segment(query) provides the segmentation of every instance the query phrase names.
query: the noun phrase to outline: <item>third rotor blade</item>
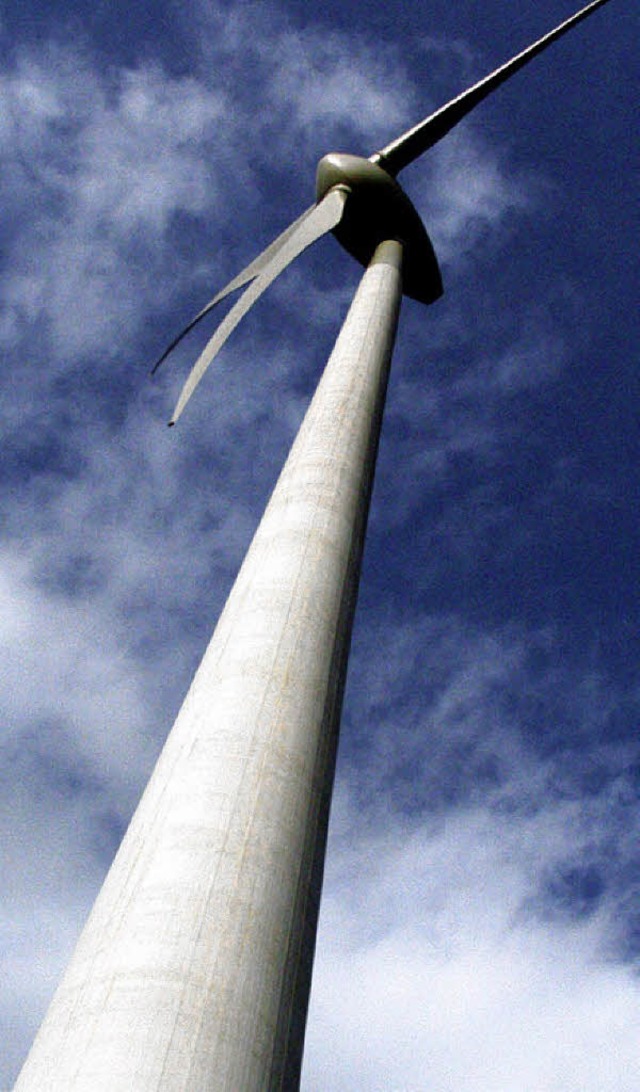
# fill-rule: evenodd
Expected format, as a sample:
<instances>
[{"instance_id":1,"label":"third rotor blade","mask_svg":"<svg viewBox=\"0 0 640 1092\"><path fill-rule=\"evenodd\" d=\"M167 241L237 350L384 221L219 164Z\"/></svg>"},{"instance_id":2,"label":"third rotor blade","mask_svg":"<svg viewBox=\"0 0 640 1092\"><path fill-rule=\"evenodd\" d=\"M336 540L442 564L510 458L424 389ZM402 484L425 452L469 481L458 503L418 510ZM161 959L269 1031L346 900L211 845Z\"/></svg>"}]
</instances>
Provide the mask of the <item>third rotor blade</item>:
<instances>
[{"instance_id":1,"label":"third rotor blade","mask_svg":"<svg viewBox=\"0 0 640 1092\"><path fill-rule=\"evenodd\" d=\"M316 206L312 205L291 224L246 267L210 300L180 332L167 347L154 365L151 374L155 373L160 366L182 339L221 301L234 291L242 287L253 279L268 265L272 258L296 231L302 223L314 210Z\"/></svg>"}]
</instances>

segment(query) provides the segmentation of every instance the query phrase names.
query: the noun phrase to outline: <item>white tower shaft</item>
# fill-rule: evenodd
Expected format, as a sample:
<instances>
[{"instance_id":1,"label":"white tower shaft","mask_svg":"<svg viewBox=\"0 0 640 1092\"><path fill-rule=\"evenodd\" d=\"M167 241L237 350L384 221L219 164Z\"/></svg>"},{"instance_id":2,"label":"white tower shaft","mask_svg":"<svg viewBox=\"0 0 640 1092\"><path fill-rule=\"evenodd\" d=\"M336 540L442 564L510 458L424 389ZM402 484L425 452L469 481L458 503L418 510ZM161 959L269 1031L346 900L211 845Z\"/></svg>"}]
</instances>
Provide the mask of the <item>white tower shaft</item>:
<instances>
[{"instance_id":1,"label":"white tower shaft","mask_svg":"<svg viewBox=\"0 0 640 1092\"><path fill-rule=\"evenodd\" d=\"M387 241L379 246L361 283L331 357L202 662L17 1083L15 1092L261 1092L298 1087L343 688L380 427L401 294L401 244Z\"/></svg>"}]
</instances>

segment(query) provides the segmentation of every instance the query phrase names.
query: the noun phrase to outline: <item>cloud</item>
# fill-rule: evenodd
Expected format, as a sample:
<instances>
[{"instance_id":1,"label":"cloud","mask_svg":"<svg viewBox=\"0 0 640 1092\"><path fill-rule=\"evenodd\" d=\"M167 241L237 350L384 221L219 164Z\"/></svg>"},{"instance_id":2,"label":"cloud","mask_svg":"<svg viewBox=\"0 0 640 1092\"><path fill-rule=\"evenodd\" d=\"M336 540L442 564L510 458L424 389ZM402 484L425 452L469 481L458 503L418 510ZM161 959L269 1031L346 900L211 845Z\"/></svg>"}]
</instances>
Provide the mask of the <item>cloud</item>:
<instances>
[{"instance_id":1,"label":"cloud","mask_svg":"<svg viewBox=\"0 0 640 1092\"><path fill-rule=\"evenodd\" d=\"M475 629L456 618L423 617L399 626L390 619L359 631L352 668L344 748L333 814L302 1088L311 1092L325 1088L500 1092L505 1088L604 1090L632 1089L638 1031L637 980L621 937L631 935L620 919L630 910L625 892L637 861L636 747L612 743L597 750L601 773L594 778L592 732L599 737L616 697L611 680L595 680L559 655L554 635ZM569 726L574 718L583 733L548 751L543 745L545 718Z\"/></svg>"},{"instance_id":2,"label":"cloud","mask_svg":"<svg viewBox=\"0 0 640 1092\"><path fill-rule=\"evenodd\" d=\"M387 823L383 838L362 832L343 794L334 827L313 992L303 1087L310 1092L329 1087L358 1090L501 1092L509 1087L551 1092L559 1087L577 1092L632 1091L638 1031L637 984L627 968L604 961L601 954L602 923L597 915L587 921L550 925L519 918L518 907L546 856L566 837L563 809L530 818L490 817L482 810L470 809L451 814L439 830L395 818Z\"/></svg>"},{"instance_id":3,"label":"cloud","mask_svg":"<svg viewBox=\"0 0 640 1092\"><path fill-rule=\"evenodd\" d=\"M529 213L538 202L541 186L531 175L518 177L502 158L504 154L493 148L467 123L434 149L429 158L428 173L423 172L418 188L419 204L432 237L440 260L445 268L452 263L464 263L466 257L481 245L495 247L514 216Z\"/></svg>"},{"instance_id":4,"label":"cloud","mask_svg":"<svg viewBox=\"0 0 640 1092\"><path fill-rule=\"evenodd\" d=\"M8 313L4 320L5 340L38 328L37 348L65 361L105 348L116 333L132 335L138 323L137 309L144 287L147 304L167 287L159 274L158 247L179 215L194 217L214 208L217 190L214 170L208 165L205 152L226 105L223 91L210 91L194 78L170 79L154 63L108 75L94 70L90 58L72 50L49 47L42 54L24 54L4 77L0 91L12 125L7 127L10 172L14 176L4 195L15 216L30 209L30 220L9 251L4 276Z\"/></svg>"},{"instance_id":5,"label":"cloud","mask_svg":"<svg viewBox=\"0 0 640 1092\"><path fill-rule=\"evenodd\" d=\"M407 109L413 98L408 84L397 71L392 75L391 57L380 58L376 51L357 40L347 41L344 35L321 32L312 27L299 32L289 32L283 35L278 47L279 70L275 76L272 93L275 101L295 111L295 123L313 139L315 131L322 125L325 130L329 126L344 139L350 134L360 139L379 140L402 125ZM371 154L376 148L370 147L367 151L360 149L358 154ZM354 112L353 103L358 103L358 110Z\"/></svg>"}]
</instances>

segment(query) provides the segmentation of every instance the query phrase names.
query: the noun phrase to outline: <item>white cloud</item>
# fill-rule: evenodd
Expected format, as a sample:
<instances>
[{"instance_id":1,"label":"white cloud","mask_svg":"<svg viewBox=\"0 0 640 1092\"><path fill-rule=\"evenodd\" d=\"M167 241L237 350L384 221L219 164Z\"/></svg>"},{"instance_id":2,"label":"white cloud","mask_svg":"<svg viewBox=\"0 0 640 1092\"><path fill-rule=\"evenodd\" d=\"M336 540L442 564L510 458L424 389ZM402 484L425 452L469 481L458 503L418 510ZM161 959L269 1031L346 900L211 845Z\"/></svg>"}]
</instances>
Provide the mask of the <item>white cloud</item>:
<instances>
[{"instance_id":1,"label":"white cloud","mask_svg":"<svg viewBox=\"0 0 640 1092\"><path fill-rule=\"evenodd\" d=\"M368 831L343 786L339 795L323 905L303 1082L305 1092L318 1092L329 1087L362 1092L463 1092L503 1092L507 1087L542 1092L606 1092L630 1092L635 1086L635 1061L640 1024L637 983L627 968L604 961L601 948L605 928L601 918L550 927L520 914L521 903L547 861L577 834L574 808L549 809L530 817L490 817L483 808L451 813L441 825L416 823L392 813L382 830Z\"/></svg>"},{"instance_id":2,"label":"white cloud","mask_svg":"<svg viewBox=\"0 0 640 1092\"><path fill-rule=\"evenodd\" d=\"M20 58L14 71L4 77L0 90L8 117L12 117L8 158L15 185L5 187L4 198L14 213L30 214L8 255L4 283L8 314L3 323L8 344L21 332L33 350L32 329L38 328L37 350L52 345L56 357L66 360L104 348L117 331L120 342L139 325L139 307L146 294L146 306L167 291L167 280L159 276L158 248L177 214L200 215L214 208L218 197L214 163L206 155L226 104L223 90L210 91L194 78L170 79L152 63L108 77L93 70L89 58L73 50L50 50ZM50 331L50 343L42 337L43 331Z\"/></svg>"},{"instance_id":3,"label":"white cloud","mask_svg":"<svg viewBox=\"0 0 640 1092\"><path fill-rule=\"evenodd\" d=\"M285 34L279 43L278 56L283 63L276 74L272 93L275 99L296 112L296 123L310 134L322 123L357 131L361 137L382 139L402 125L412 98L409 86L398 72L392 78L388 56L384 59L357 41L347 42L342 34L329 35L308 29L303 32ZM360 154L370 154L376 149L372 147L366 151L360 148Z\"/></svg>"},{"instance_id":4,"label":"white cloud","mask_svg":"<svg viewBox=\"0 0 640 1092\"><path fill-rule=\"evenodd\" d=\"M506 225L514 215L530 212L537 202L540 186L532 177L517 177L496 149L491 147L468 122L432 151L413 193L433 239L437 254L445 270L452 264L464 262L465 258L490 239L494 248L499 237L495 230Z\"/></svg>"}]
</instances>

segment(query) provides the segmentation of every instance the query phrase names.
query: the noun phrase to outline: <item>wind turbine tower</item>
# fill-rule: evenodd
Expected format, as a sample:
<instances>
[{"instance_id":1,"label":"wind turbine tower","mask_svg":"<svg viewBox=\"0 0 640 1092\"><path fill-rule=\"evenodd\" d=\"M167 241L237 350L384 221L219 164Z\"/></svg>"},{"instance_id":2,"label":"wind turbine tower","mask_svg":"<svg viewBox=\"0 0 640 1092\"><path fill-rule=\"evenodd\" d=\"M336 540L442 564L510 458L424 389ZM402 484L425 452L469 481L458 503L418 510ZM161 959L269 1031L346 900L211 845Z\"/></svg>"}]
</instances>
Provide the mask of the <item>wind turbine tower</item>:
<instances>
[{"instance_id":1,"label":"wind turbine tower","mask_svg":"<svg viewBox=\"0 0 640 1092\"><path fill-rule=\"evenodd\" d=\"M16 1092L288 1092L298 1089L345 675L389 368L402 293L429 304L442 294L440 274L427 231L395 176L449 132L471 110L527 62L609 0L595 0L548 35L368 159L344 154L325 155L318 167L316 202L200 312L161 358L228 293L245 288L194 365L170 423L175 423L206 368L250 306L297 254L330 230L366 270L327 366L190 689L17 1082Z\"/></svg>"}]
</instances>

